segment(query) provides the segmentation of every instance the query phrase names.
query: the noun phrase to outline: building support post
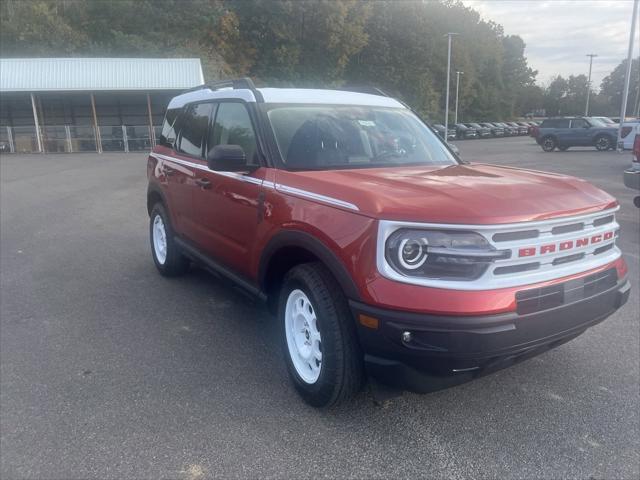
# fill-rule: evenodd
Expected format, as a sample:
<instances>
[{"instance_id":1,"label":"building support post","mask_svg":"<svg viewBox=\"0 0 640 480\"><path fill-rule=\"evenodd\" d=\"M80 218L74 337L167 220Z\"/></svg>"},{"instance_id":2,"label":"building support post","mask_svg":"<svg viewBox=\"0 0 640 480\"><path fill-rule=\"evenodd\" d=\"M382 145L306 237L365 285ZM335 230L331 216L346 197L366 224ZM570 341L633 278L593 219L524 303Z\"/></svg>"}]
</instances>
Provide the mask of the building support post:
<instances>
[{"instance_id":1,"label":"building support post","mask_svg":"<svg viewBox=\"0 0 640 480\"><path fill-rule=\"evenodd\" d=\"M121 124L123 143L123 145L125 153L129 153L128 138L126 128L126 126Z\"/></svg>"},{"instance_id":2,"label":"building support post","mask_svg":"<svg viewBox=\"0 0 640 480\"><path fill-rule=\"evenodd\" d=\"M147 100L148 115L150 136L149 136L152 149L156 144L155 131L154 131L152 111L151 104L151 98L149 93L146 94Z\"/></svg>"},{"instance_id":3,"label":"building support post","mask_svg":"<svg viewBox=\"0 0 640 480\"><path fill-rule=\"evenodd\" d=\"M15 145L13 139L13 135L12 128L9 126L6 127L9 145L10 153L15 153Z\"/></svg>"},{"instance_id":4,"label":"building support post","mask_svg":"<svg viewBox=\"0 0 640 480\"><path fill-rule=\"evenodd\" d=\"M94 127L96 143L96 149L98 153L102 153L101 137L98 125L96 110L94 94L91 92L90 97L91 101L92 113Z\"/></svg>"},{"instance_id":5,"label":"building support post","mask_svg":"<svg viewBox=\"0 0 640 480\"><path fill-rule=\"evenodd\" d=\"M69 125L65 125L65 133L68 151L71 152L69 153L73 152L72 142L71 137L70 129Z\"/></svg>"},{"instance_id":6,"label":"building support post","mask_svg":"<svg viewBox=\"0 0 640 480\"><path fill-rule=\"evenodd\" d=\"M40 130L37 110L35 96L32 92L30 95L33 113L35 129L36 138L37 142L38 150L39 153L44 153L44 152Z\"/></svg>"}]
</instances>

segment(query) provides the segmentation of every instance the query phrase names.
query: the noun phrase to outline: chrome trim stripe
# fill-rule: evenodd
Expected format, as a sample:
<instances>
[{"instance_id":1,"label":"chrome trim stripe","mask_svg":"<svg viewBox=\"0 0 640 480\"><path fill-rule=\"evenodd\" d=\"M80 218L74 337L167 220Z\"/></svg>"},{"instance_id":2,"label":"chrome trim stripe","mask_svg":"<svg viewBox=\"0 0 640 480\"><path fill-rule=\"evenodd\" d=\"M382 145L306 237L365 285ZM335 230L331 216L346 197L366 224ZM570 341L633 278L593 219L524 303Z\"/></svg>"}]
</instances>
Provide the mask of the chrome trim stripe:
<instances>
[{"instance_id":1,"label":"chrome trim stripe","mask_svg":"<svg viewBox=\"0 0 640 480\"><path fill-rule=\"evenodd\" d=\"M211 173L229 178L237 179L241 181L258 185L263 185L263 180L234 172L216 171L210 169L206 166L200 164L169 156L152 152L150 155L158 159L179 164L210 173Z\"/></svg>"},{"instance_id":2,"label":"chrome trim stripe","mask_svg":"<svg viewBox=\"0 0 640 480\"><path fill-rule=\"evenodd\" d=\"M282 192L314 200L345 208L359 212L359 208L355 205L351 203L316 193L288 186L278 183L275 184L275 189Z\"/></svg>"},{"instance_id":3,"label":"chrome trim stripe","mask_svg":"<svg viewBox=\"0 0 640 480\"><path fill-rule=\"evenodd\" d=\"M215 171L208 168L207 166L174 157L153 152L150 152L151 156L160 160L171 162L190 167L195 169L238 180L258 185L285 193L345 208L356 211L360 211L358 207L351 203L316 193L297 188L252 177L234 172Z\"/></svg>"}]
</instances>

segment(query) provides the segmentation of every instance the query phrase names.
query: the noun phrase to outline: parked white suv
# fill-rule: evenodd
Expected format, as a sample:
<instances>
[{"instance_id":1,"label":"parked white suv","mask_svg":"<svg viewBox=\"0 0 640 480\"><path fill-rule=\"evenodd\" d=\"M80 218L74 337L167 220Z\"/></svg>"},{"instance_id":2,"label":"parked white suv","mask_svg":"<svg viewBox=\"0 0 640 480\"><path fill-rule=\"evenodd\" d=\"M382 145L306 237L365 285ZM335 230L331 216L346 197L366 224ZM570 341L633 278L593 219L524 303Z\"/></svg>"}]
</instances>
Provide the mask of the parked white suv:
<instances>
[{"instance_id":1,"label":"parked white suv","mask_svg":"<svg viewBox=\"0 0 640 480\"><path fill-rule=\"evenodd\" d=\"M619 140L617 145L619 149L630 150L632 149L634 144L634 140L637 134L640 134L640 119L636 119L632 120L628 120L622 123L621 128L620 134L621 140Z\"/></svg>"}]
</instances>

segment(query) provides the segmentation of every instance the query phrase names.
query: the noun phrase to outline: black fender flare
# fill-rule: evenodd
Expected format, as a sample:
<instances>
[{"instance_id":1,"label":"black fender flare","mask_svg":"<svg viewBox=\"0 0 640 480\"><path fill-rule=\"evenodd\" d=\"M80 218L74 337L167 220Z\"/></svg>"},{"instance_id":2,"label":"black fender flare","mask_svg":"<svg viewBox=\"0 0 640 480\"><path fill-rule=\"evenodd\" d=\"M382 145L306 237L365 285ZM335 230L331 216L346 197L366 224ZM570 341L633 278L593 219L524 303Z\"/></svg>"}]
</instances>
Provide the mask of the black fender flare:
<instances>
[{"instance_id":1,"label":"black fender flare","mask_svg":"<svg viewBox=\"0 0 640 480\"><path fill-rule=\"evenodd\" d=\"M357 287L351 276L341 260L320 240L308 233L297 230L284 230L274 235L268 242L261 255L258 272L258 278L260 289L265 291L267 286L265 284L269 264L274 254L283 248L290 247L295 247L302 248L308 251L318 258L329 270L337 280L347 298L355 300L360 300L360 295Z\"/></svg>"},{"instance_id":2,"label":"black fender flare","mask_svg":"<svg viewBox=\"0 0 640 480\"><path fill-rule=\"evenodd\" d=\"M160 198L164 206L167 211L169 210L169 205L167 201L165 193L162 190L159 185L153 183L149 183L147 190L147 210L149 215L151 214L151 210L152 206L149 202L149 198L153 195L158 195Z\"/></svg>"}]
</instances>

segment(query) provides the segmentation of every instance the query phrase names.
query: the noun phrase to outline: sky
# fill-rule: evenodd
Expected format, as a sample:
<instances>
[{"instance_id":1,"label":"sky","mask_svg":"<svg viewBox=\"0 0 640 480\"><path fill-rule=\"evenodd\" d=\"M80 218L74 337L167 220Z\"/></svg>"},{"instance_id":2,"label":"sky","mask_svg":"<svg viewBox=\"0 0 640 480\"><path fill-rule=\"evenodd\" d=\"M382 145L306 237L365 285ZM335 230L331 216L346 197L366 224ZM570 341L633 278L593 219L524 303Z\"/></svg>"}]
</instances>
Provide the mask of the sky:
<instances>
[{"instance_id":1,"label":"sky","mask_svg":"<svg viewBox=\"0 0 640 480\"><path fill-rule=\"evenodd\" d=\"M592 84L597 90L603 78L609 74L627 55L633 5L633 0L462 0L463 4L478 11L484 20L491 20L503 26L506 35L519 35L526 44L525 56L533 69L538 70L537 83L541 85L547 85L552 78L559 74L565 77L571 74L588 74L589 62L588 53L594 53L599 56L593 59ZM634 57L638 57L640 46L638 21L636 27L636 39L634 45Z\"/></svg>"}]
</instances>

